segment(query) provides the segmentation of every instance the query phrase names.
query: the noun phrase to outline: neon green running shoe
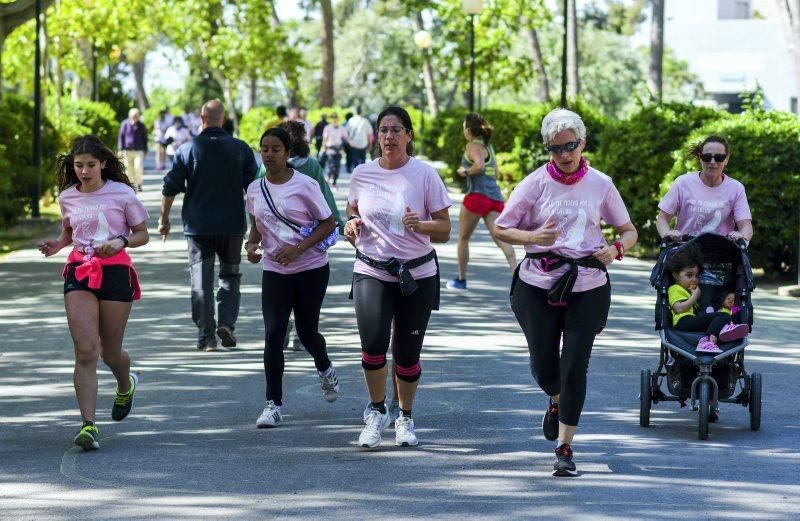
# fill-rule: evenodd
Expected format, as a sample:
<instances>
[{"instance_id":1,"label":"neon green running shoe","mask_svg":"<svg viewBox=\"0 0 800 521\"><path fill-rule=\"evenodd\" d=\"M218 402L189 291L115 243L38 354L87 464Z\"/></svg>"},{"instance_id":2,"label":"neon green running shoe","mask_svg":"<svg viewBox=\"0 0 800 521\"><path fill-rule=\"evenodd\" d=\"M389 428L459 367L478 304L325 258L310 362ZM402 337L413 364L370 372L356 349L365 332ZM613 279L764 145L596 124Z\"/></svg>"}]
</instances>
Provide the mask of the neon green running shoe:
<instances>
[{"instance_id":1,"label":"neon green running shoe","mask_svg":"<svg viewBox=\"0 0 800 521\"><path fill-rule=\"evenodd\" d=\"M123 394L117 389L114 402L112 409L112 419L116 421L121 421L128 415L131 410L134 396L138 382L138 378L132 371L129 375L131 386L128 392Z\"/></svg>"},{"instance_id":2,"label":"neon green running shoe","mask_svg":"<svg viewBox=\"0 0 800 521\"><path fill-rule=\"evenodd\" d=\"M75 445L80 447L84 450L94 450L99 449L100 445L99 444L100 434L98 429L92 421L85 421L82 427L75 437L74 440Z\"/></svg>"}]
</instances>

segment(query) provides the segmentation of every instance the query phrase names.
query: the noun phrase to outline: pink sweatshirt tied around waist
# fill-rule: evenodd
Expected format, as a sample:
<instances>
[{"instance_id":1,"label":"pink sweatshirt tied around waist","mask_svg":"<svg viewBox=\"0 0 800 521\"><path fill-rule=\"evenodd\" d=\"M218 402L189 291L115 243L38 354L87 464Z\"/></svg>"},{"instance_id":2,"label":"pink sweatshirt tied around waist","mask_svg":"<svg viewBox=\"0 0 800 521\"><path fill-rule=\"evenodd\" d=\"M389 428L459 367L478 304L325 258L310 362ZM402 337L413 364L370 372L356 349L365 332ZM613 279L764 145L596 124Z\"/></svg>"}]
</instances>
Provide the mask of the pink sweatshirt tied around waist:
<instances>
[{"instance_id":1,"label":"pink sweatshirt tied around waist","mask_svg":"<svg viewBox=\"0 0 800 521\"><path fill-rule=\"evenodd\" d=\"M141 288L138 279L138 275L126 250L124 248L116 254L110 257L104 258L93 256L87 259L85 254L74 248L68 257L67 262L62 272L62 278L66 279L67 269L70 264L79 263L75 271L76 280L85 280L88 276L88 287L91 289L100 289L103 277L102 266L124 266L128 267L131 273L132 283L134 290L133 300L139 300L141 297Z\"/></svg>"}]
</instances>

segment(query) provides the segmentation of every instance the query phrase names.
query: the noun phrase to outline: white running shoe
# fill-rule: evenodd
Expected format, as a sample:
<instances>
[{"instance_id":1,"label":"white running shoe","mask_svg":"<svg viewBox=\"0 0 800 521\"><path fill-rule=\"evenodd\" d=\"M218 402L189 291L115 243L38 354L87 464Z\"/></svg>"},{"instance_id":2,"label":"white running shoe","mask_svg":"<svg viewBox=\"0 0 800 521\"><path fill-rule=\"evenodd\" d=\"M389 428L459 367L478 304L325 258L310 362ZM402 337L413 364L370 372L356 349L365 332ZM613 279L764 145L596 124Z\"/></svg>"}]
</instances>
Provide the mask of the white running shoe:
<instances>
[{"instance_id":1,"label":"white running shoe","mask_svg":"<svg viewBox=\"0 0 800 521\"><path fill-rule=\"evenodd\" d=\"M268 428L276 426L282 419L282 406L276 406L273 400L269 400L256 422L256 426L259 428Z\"/></svg>"},{"instance_id":2,"label":"white running shoe","mask_svg":"<svg viewBox=\"0 0 800 521\"><path fill-rule=\"evenodd\" d=\"M409 447L418 445L418 440L414 431L414 423L413 418L407 417L400 415L395 422L395 445L401 447Z\"/></svg>"},{"instance_id":3,"label":"white running shoe","mask_svg":"<svg viewBox=\"0 0 800 521\"><path fill-rule=\"evenodd\" d=\"M399 402L393 400L387 410L389 415L390 420L390 424L394 424L395 420L396 420L400 413L399 406ZM367 419L372 408L369 401L363 412L363 417L365 425L367 423Z\"/></svg>"},{"instance_id":4,"label":"white running shoe","mask_svg":"<svg viewBox=\"0 0 800 521\"><path fill-rule=\"evenodd\" d=\"M381 444L381 436L388 426L389 422L389 417L388 413L382 413L375 409L371 409L370 413L367 418L366 424L359 437L358 443L360 447L369 448L374 448Z\"/></svg>"},{"instance_id":5,"label":"white running shoe","mask_svg":"<svg viewBox=\"0 0 800 521\"><path fill-rule=\"evenodd\" d=\"M325 400L330 403L334 402L338 397L339 386L336 372L331 364L329 375L319 375L321 390L322 388L322 393Z\"/></svg>"}]
</instances>

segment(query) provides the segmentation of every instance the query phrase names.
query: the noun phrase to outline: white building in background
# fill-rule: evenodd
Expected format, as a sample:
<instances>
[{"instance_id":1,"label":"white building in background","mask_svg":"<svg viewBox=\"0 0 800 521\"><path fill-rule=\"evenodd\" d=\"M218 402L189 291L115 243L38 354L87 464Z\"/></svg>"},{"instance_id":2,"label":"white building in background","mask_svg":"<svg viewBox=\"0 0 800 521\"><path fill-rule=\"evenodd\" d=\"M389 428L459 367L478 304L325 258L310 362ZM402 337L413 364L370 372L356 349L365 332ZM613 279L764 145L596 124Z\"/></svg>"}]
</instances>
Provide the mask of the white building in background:
<instances>
[{"instance_id":1,"label":"white building in background","mask_svg":"<svg viewBox=\"0 0 800 521\"><path fill-rule=\"evenodd\" d=\"M665 5L665 44L673 50L677 58L688 62L690 71L699 76L707 93L716 102L727 105L734 112L740 107L738 93L754 89L758 84L763 89L767 106L777 110L797 112L798 87L795 83L794 66L785 26L774 0L666 0ZM642 26L642 35L649 38L649 23Z\"/></svg>"}]
</instances>

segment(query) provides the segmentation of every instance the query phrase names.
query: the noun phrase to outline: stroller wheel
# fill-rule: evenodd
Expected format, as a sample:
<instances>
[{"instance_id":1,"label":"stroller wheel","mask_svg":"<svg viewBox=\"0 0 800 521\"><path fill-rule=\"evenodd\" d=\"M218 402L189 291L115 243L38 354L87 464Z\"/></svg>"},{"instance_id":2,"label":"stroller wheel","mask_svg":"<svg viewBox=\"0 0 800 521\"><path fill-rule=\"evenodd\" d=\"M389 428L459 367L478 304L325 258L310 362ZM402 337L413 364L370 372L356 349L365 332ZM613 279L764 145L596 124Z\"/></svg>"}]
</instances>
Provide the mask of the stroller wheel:
<instances>
[{"instance_id":1,"label":"stroller wheel","mask_svg":"<svg viewBox=\"0 0 800 521\"><path fill-rule=\"evenodd\" d=\"M708 437L708 433L710 405L709 403L710 399L710 383L706 381L701 381L699 388L699 395L698 399L699 403L699 429L698 433L701 440L706 440Z\"/></svg>"},{"instance_id":2,"label":"stroller wheel","mask_svg":"<svg viewBox=\"0 0 800 521\"><path fill-rule=\"evenodd\" d=\"M760 429L761 417L761 392L762 388L761 373L755 372L750 375L750 398L749 402L750 422L750 429L756 431Z\"/></svg>"},{"instance_id":3,"label":"stroller wheel","mask_svg":"<svg viewBox=\"0 0 800 521\"><path fill-rule=\"evenodd\" d=\"M650 370L641 370L640 395L640 427L648 427L650 420L651 396L651 383L652 379Z\"/></svg>"}]
</instances>

